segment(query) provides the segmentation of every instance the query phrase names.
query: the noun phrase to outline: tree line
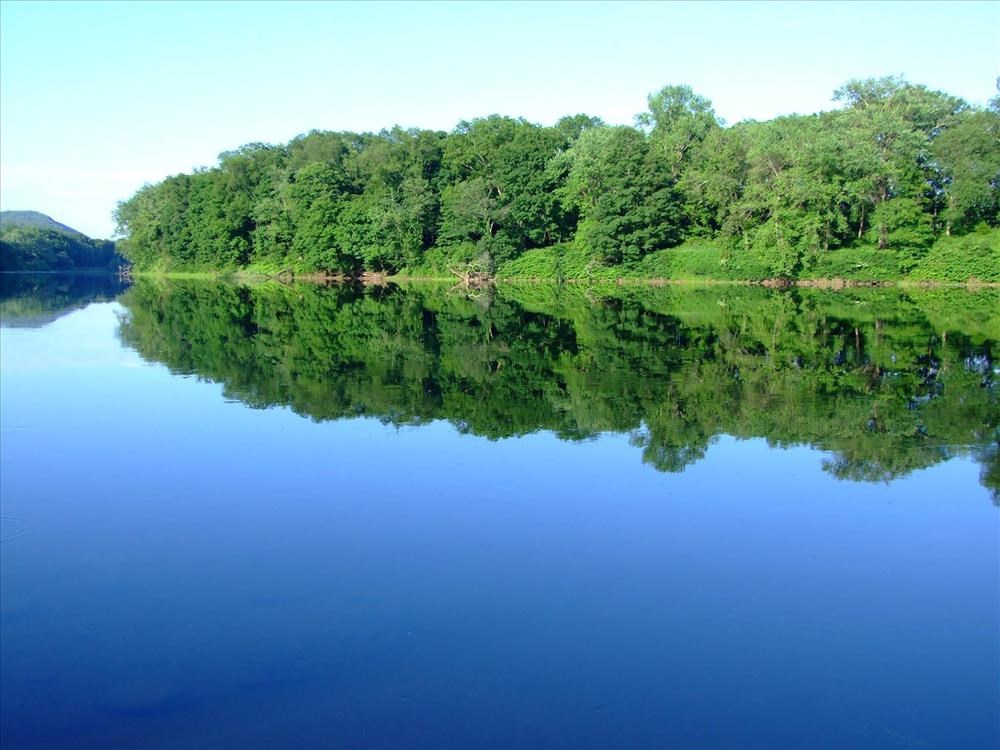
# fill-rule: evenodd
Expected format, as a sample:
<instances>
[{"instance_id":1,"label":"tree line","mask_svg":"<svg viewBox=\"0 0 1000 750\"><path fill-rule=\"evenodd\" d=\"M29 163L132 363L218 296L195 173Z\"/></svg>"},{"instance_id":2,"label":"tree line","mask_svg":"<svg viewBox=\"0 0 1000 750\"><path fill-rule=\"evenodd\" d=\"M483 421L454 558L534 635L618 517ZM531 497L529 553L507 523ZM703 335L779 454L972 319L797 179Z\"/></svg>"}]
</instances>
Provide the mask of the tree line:
<instances>
[{"instance_id":1,"label":"tree line","mask_svg":"<svg viewBox=\"0 0 1000 750\"><path fill-rule=\"evenodd\" d=\"M252 144L221 154L217 166L167 178L120 203L115 214L122 252L141 270L260 269L307 271L437 273L457 263L475 263L490 273L525 254L573 249L595 267L635 267L643 258L686 243L709 242L722 249L721 264L751 257L770 275L791 277L806 272L831 251L861 247L890 258L900 275L918 264L938 237L985 232L993 245L1000 216L1000 96L983 109L948 94L891 77L851 81L835 92L839 110L724 126L707 99L685 86L668 86L648 97L648 110L637 116L635 126L611 126L584 114L564 117L551 127L499 115L459 123L452 132L395 128L375 134L313 131L284 145Z\"/></svg>"},{"instance_id":2,"label":"tree line","mask_svg":"<svg viewBox=\"0 0 1000 750\"><path fill-rule=\"evenodd\" d=\"M60 230L33 226L6 225L0 228L0 271L37 271L114 270L123 260L116 251L116 243L109 240L92 239L81 234L71 234Z\"/></svg>"}]
</instances>

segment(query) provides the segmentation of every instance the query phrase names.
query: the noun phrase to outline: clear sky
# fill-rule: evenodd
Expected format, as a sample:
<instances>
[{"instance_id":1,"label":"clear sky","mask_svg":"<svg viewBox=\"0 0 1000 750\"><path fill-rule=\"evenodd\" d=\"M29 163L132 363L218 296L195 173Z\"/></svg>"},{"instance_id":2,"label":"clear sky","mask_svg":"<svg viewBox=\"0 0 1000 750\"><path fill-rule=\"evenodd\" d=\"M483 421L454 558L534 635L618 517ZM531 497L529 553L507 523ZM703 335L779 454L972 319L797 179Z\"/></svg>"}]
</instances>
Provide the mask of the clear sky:
<instances>
[{"instance_id":1,"label":"clear sky","mask_svg":"<svg viewBox=\"0 0 1000 750\"><path fill-rule=\"evenodd\" d=\"M450 130L460 120L498 112L549 125L562 115L585 112L615 123L631 123L649 93L669 83L686 83L710 99L727 122L830 109L832 90L852 78L897 74L983 105L995 92L1000 69L1000 2L835 2L447 3L81 2L26 2L0 1L0 208L38 210L96 237L111 236L113 206L145 183L215 162L218 153L252 141L283 142L310 129L379 130L394 124Z\"/></svg>"}]
</instances>

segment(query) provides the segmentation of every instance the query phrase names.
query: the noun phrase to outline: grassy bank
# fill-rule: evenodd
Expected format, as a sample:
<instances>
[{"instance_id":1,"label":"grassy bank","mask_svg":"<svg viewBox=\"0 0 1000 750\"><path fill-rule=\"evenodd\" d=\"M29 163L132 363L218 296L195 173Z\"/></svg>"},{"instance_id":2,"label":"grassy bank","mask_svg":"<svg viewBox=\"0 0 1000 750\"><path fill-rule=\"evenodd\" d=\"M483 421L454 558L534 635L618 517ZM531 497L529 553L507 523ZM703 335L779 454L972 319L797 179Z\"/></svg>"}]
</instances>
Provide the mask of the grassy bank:
<instances>
[{"instance_id":1,"label":"grassy bank","mask_svg":"<svg viewBox=\"0 0 1000 750\"><path fill-rule=\"evenodd\" d=\"M942 237L925 251L900 250L861 246L811 253L796 260L794 274L781 273L779 264L788 262L777 253L748 250L734 252L707 241L691 240L678 247L657 251L632 264L603 265L595 261L588 250L572 242L527 251L514 260L500 264L493 273L498 282L542 282L600 284L724 283L834 287L898 284L903 285L1000 285L1000 229L985 228L960 237ZM141 275L164 276L174 278L224 278L245 281L292 278L319 281L342 278L339 274L319 272L305 267L252 264L244 267L225 269L179 269L165 265L142 271ZM476 262L474 246L458 246L430 249L419 265L406 267L395 274L369 274L369 280L457 281L454 271Z\"/></svg>"},{"instance_id":2,"label":"grassy bank","mask_svg":"<svg viewBox=\"0 0 1000 750\"><path fill-rule=\"evenodd\" d=\"M782 274L776 263L776 254L752 251L730 252L717 245L701 241L689 241L678 247L654 252L632 265L600 266L594 262L586 251L571 243L530 251L498 268L498 279L572 280L611 281L636 279L674 281L723 281L759 283L782 278L801 283L819 283L838 280L844 284L899 282L1000 283L1000 229L989 229L958 237L942 237L924 253L861 246L817 252L799 259L794 274Z\"/></svg>"}]
</instances>

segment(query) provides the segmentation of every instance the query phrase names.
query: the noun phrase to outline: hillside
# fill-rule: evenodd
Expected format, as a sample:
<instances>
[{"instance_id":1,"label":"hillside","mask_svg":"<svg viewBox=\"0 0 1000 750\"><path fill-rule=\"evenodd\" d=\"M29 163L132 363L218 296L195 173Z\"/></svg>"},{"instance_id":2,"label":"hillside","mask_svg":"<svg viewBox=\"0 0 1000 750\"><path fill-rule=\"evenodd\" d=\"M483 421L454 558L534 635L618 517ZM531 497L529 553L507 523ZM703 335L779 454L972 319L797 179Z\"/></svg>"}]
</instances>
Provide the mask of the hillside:
<instances>
[{"instance_id":1,"label":"hillside","mask_svg":"<svg viewBox=\"0 0 1000 750\"><path fill-rule=\"evenodd\" d=\"M8 211L0 213L0 271L70 271L102 269L113 270L123 261L116 251L114 242L108 240L92 239L80 232L56 221L47 215L33 211Z\"/></svg>"},{"instance_id":2,"label":"hillside","mask_svg":"<svg viewBox=\"0 0 1000 750\"><path fill-rule=\"evenodd\" d=\"M85 237L84 233L56 221L47 215L36 211L24 210L0 212L0 231L9 227L30 227L39 229L60 231L67 234Z\"/></svg>"}]
</instances>

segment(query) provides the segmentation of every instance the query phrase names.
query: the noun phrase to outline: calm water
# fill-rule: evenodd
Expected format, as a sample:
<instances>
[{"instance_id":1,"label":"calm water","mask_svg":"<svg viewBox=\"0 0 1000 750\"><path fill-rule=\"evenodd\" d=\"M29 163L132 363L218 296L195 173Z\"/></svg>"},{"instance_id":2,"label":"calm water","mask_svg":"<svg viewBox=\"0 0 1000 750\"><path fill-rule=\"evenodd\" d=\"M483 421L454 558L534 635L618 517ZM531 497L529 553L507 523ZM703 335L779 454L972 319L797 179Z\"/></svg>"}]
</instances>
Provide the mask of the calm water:
<instances>
[{"instance_id":1,"label":"calm water","mask_svg":"<svg viewBox=\"0 0 1000 750\"><path fill-rule=\"evenodd\" d=\"M124 292L92 283L3 279L0 338L2 541L0 545L0 746L17 748L994 748L1000 743L1000 461L1000 309L996 292L771 292L753 289L655 290L513 287L471 298L445 289L260 287L144 282Z\"/></svg>"}]
</instances>

